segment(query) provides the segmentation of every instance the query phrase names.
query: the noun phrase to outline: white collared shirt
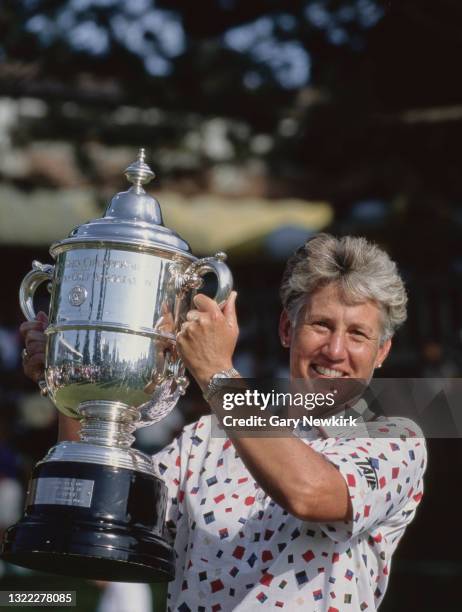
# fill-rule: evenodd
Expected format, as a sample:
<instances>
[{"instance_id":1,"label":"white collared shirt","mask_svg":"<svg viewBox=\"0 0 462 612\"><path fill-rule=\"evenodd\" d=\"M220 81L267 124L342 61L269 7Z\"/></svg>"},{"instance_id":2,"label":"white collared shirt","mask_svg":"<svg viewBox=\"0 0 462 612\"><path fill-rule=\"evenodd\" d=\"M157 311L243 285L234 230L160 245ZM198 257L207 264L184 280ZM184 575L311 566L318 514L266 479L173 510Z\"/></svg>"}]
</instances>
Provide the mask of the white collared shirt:
<instances>
[{"instance_id":1,"label":"white collared shirt","mask_svg":"<svg viewBox=\"0 0 462 612\"><path fill-rule=\"evenodd\" d=\"M168 610L183 612L252 611L262 609L302 610L312 612L352 612L376 610L382 599L388 582L391 557L406 527L413 518L423 492L422 479L426 465L425 442L411 420L380 418L368 426L369 435L374 436L374 429L385 437L353 438L343 437L337 429L334 437L324 438L316 428L305 435L304 441L338 467L347 482L353 508L353 521L327 524L305 522L289 514L264 493L243 464L229 439L212 435L211 416L206 416L186 428L180 436L154 457L154 462L169 491L167 518L175 526L176 578L169 584Z\"/></svg>"}]
</instances>

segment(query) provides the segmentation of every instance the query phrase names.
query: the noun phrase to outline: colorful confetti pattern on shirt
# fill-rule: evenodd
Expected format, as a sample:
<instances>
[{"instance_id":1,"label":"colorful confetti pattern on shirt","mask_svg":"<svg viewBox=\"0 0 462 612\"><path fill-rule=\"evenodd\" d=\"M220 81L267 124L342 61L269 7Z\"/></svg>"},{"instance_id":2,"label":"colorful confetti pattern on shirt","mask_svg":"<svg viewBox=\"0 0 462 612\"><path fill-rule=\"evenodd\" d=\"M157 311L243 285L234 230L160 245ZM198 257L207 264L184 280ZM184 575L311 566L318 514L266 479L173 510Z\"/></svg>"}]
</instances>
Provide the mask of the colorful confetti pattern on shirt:
<instances>
[{"instance_id":1,"label":"colorful confetti pattern on shirt","mask_svg":"<svg viewBox=\"0 0 462 612\"><path fill-rule=\"evenodd\" d=\"M304 441L336 466L347 482L353 509L352 522L310 523L295 518L269 498L256 483L238 456L230 440L211 436L211 417L207 416L185 428L181 436L153 458L158 470L168 487L169 497L167 514L168 524L175 535L176 579L169 584L168 610L183 612L242 612L263 609L302 610L312 612L351 612L376 610L384 595L388 582L391 557L406 527L413 518L423 493L423 476L426 465L425 439L416 436L414 423L404 419L386 420L389 437L368 438L322 437L315 428ZM376 427L383 428L385 423L378 418Z\"/></svg>"}]
</instances>

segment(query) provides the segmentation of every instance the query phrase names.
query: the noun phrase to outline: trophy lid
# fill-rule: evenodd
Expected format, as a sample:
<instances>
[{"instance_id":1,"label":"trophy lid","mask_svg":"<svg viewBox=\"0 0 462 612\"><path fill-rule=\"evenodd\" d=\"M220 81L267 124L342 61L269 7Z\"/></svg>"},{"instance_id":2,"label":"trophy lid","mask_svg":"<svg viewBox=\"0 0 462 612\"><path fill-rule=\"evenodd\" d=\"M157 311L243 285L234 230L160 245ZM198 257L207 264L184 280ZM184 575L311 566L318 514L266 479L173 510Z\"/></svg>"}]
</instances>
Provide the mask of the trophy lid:
<instances>
[{"instance_id":1,"label":"trophy lid","mask_svg":"<svg viewBox=\"0 0 462 612\"><path fill-rule=\"evenodd\" d=\"M125 246L143 250L160 249L191 256L191 250L189 244L185 241L174 231L164 226L159 202L144 191L143 185L150 182L156 175L145 162L145 150L141 148L135 161L127 167L124 173L128 180L133 185L126 191L117 193L108 205L103 217L91 220L73 229L67 238L53 245L50 250L53 256L57 254L63 245L71 245L77 243L99 243Z\"/></svg>"}]
</instances>

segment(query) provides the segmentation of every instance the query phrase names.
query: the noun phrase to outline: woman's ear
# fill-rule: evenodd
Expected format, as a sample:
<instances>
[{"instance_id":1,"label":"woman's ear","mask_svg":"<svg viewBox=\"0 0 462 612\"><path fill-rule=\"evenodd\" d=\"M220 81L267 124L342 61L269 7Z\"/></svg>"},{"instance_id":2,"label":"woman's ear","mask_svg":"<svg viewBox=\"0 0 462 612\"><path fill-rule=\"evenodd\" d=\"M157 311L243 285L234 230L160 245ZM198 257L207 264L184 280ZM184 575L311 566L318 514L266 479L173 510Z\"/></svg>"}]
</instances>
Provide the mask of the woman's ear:
<instances>
[{"instance_id":1,"label":"woman's ear","mask_svg":"<svg viewBox=\"0 0 462 612\"><path fill-rule=\"evenodd\" d=\"M374 368L380 368L387 357L389 352L391 348L392 343L391 339L387 339L379 348L378 354L377 355L375 364Z\"/></svg>"},{"instance_id":2,"label":"woman's ear","mask_svg":"<svg viewBox=\"0 0 462 612\"><path fill-rule=\"evenodd\" d=\"M286 348L290 347L292 332L292 324L286 309L284 309L280 315L279 328L279 335L282 346Z\"/></svg>"}]
</instances>

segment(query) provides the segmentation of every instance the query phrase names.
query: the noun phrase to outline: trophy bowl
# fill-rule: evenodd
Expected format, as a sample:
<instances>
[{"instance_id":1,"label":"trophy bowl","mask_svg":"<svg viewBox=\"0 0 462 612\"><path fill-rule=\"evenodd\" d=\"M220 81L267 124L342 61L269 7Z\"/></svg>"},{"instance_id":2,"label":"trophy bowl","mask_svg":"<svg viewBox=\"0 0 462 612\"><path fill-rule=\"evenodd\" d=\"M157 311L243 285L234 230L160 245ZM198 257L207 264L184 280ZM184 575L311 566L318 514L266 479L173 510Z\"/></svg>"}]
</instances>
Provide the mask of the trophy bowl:
<instances>
[{"instance_id":1,"label":"trophy bowl","mask_svg":"<svg viewBox=\"0 0 462 612\"><path fill-rule=\"evenodd\" d=\"M176 336L206 273L214 273L219 285L214 299L221 305L228 297L232 288L232 277L222 252L200 260L193 256L187 243L163 224L159 203L145 192L143 185L154 177L141 148L137 159L124 173L133 186L112 198L103 217L77 227L63 240L49 248L56 265L35 263L20 285L20 304L26 319L35 320L34 293L43 282L47 282L51 293L46 351L45 378L39 385L62 413L81 421L80 442L59 442L34 468L28 490L24 517L5 533L2 556L5 560L29 568L96 579L146 582L169 580L174 578L174 552L165 527L167 487L155 470L150 457L131 447L135 429L153 424L166 416L185 392L188 382L183 364L176 351Z\"/></svg>"}]
</instances>

